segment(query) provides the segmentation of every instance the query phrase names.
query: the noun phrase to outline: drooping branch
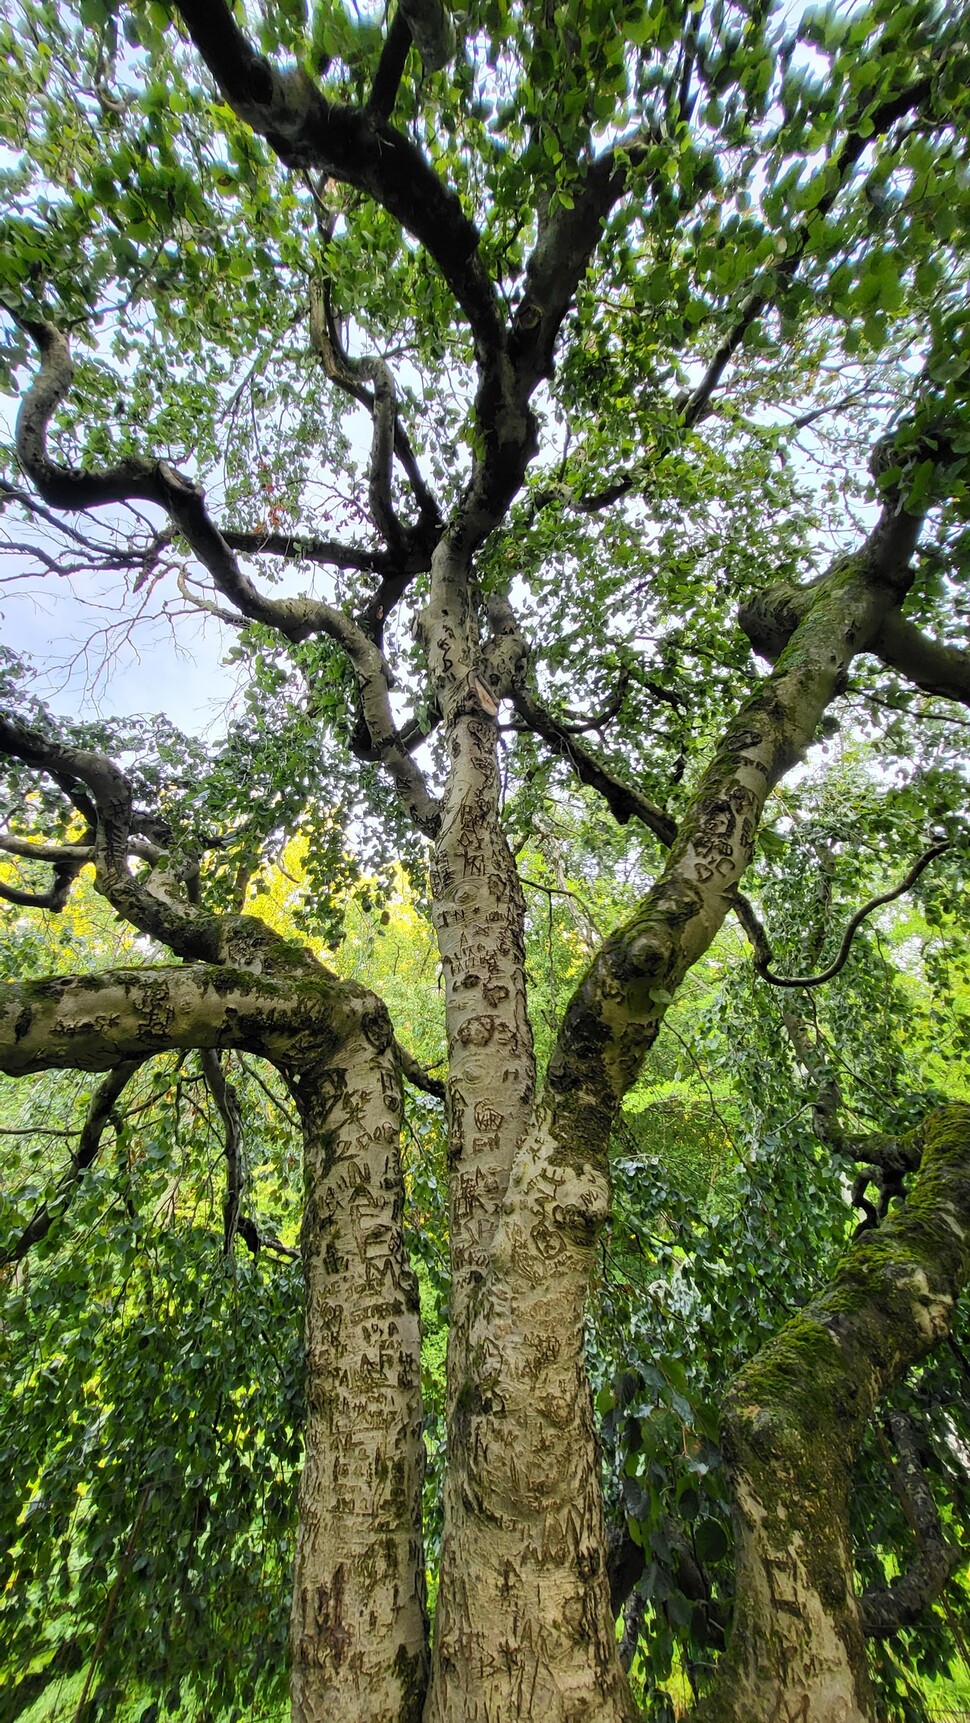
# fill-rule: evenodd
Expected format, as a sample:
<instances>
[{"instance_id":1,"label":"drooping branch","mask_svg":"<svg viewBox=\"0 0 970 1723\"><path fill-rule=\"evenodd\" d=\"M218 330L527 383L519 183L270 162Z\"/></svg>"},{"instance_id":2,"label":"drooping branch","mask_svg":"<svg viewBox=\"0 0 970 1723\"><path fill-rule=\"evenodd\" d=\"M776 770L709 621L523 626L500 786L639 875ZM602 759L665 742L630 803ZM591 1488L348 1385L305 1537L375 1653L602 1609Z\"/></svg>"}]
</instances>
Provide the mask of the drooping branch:
<instances>
[{"instance_id":1,"label":"drooping branch","mask_svg":"<svg viewBox=\"0 0 970 1723\"><path fill-rule=\"evenodd\" d=\"M130 1079L139 1068L141 1059L121 1060L97 1087L90 1103L86 1118L68 1168L58 1183L53 1197L38 1208L15 1242L0 1254L0 1269L20 1262L66 1212L78 1190L84 1173L93 1163L99 1152L105 1128L112 1119L115 1107Z\"/></svg>"},{"instance_id":2,"label":"drooping branch","mask_svg":"<svg viewBox=\"0 0 970 1723\"><path fill-rule=\"evenodd\" d=\"M812 242L819 219L831 211L873 139L889 132L899 121L926 106L933 93L933 76L922 77L860 116L863 123L851 126L835 156L825 166L830 182L809 217L799 223L786 238L784 255L747 294L726 333L721 337L698 383L681 392L672 403L683 428L690 430L711 412L719 385L750 329L793 283ZM595 492L565 498L570 506L585 514L596 514L612 506L644 482L644 467L622 471ZM556 486L539 492L532 505L538 510L554 499L563 499L563 488ZM932 665L928 673L946 675L946 665Z\"/></svg>"},{"instance_id":3,"label":"drooping branch","mask_svg":"<svg viewBox=\"0 0 970 1723\"><path fill-rule=\"evenodd\" d=\"M657 838L664 847L669 847L676 837L677 827L672 817L634 788L625 784L602 763L578 738L572 729L559 723L525 687L515 691L512 698L516 709L530 730L545 740L574 770L580 782L600 792L619 824L626 824L632 818L638 818Z\"/></svg>"},{"instance_id":4,"label":"drooping branch","mask_svg":"<svg viewBox=\"0 0 970 1723\"><path fill-rule=\"evenodd\" d=\"M44 909L58 914L65 907L73 884L83 864L83 862L55 864L52 885L44 892L32 891L0 882L0 899L17 906Z\"/></svg>"},{"instance_id":5,"label":"drooping branch","mask_svg":"<svg viewBox=\"0 0 970 1723\"><path fill-rule=\"evenodd\" d=\"M0 751L54 778L80 806L82 800L72 788L83 785L85 812L94 839L83 859L94 861L96 886L131 923L182 956L210 961L224 961L242 918L217 918L205 914L191 903L186 886L196 861L189 856L181 870L170 860L150 871L144 880L136 879L129 864L134 813L131 787L121 771L107 756L62 742L58 737L28 726L15 716L0 713ZM136 849L162 864L162 855L139 844ZM154 825L153 817L141 815L141 824ZM263 927L262 934L272 941L277 937ZM242 946L253 944L247 936Z\"/></svg>"},{"instance_id":6,"label":"drooping branch","mask_svg":"<svg viewBox=\"0 0 970 1723\"><path fill-rule=\"evenodd\" d=\"M751 328L768 308L791 286L816 233L819 221L830 213L872 139L884 135L903 118L926 105L933 92L933 78L926 75L864 113L864 125L852 125L825 171L830 182L810 214L786 237L784 256L771 270L766 281L747 295L731 328L721 340L697 386L679 396L676 403L684 427L693 428L709 411L716 391L724 373Z\"/></svg>"},{"instance_id":7,"label":"drooping branch","mask_svg":"<svg viewBox=\"0 0 970 1723\"><path fill-rule=\"evenodd\" d=\"M759 976L776 986L788 988L814 987L826 983L839 973L847 961L855 934L866 919L878 908L893 902L908 891L932 861L951 846L944 840L935 843L923 852L898 885L867 900L851 917L846 925L836 956L824 970L812 976L782 977L771 968L772 954L766 931L749 900L739 893L735 894L735 909L752 943L754 966Z\"/></svg>"},{"instance_id":8,"label":"drooping branch","mask_svg":"<svg viewBox=\"0 0 970 1723\"><path fill-rule=\"evenodd\" d=\"M223 1151L226 1163L226 1183L223 1207L223 1255L229 1255L242 1218L241 1207L245 1183L243 1159L243 1135L242 1118L235 1089L226 1079L218 1052L206 1048L200 1055L204 1076L223 1123L224 1130Z\"/></svg>"},{"instance_id":9,"label":"drooping branch","mask_svg":"<svg viewBox=\"0 0 970 1723\"><path fill-rule=\"evenodd\" d=\"M581 782L601 793L619 824L625 824L633 817L639 818L666 848L674 841L677 827L673 819L642 794L619 779L578 738L577 729L586 727L557 720L526 686L527 648L514 612L508 600L494 593L489 599L488 614L493 633L482 651L487 680L496 700L509 698L526 727L542 739L572 767ZM621 704L627 680L621 674L618 699Z\"/></svg>"}]
</instances>

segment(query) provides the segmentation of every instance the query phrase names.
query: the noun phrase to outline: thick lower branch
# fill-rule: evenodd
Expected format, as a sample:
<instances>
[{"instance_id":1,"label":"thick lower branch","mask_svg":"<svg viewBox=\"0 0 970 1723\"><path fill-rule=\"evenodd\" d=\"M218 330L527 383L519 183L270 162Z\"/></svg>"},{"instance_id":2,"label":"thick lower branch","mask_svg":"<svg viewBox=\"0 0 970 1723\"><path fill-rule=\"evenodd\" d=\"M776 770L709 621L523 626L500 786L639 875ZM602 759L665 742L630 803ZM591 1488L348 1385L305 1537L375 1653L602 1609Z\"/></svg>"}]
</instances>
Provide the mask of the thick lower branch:
<instances>
[{"instance_id":1,"label":"thick lower branch","mask_svg":"<svg viewBox=\"0 0 970 1723\"><path fill-rule=\"evenodd\" d=\"M299 972L276 979L213 964L122 970L9 984L0 991L0 1071L12 1077L48 1069L110 1070L172 1049L243 1048L287 1068L324 1046L336 1047L365 1020L374 1000L362 989L321 975L310 979Z\"/></svg>"}]
</instances>

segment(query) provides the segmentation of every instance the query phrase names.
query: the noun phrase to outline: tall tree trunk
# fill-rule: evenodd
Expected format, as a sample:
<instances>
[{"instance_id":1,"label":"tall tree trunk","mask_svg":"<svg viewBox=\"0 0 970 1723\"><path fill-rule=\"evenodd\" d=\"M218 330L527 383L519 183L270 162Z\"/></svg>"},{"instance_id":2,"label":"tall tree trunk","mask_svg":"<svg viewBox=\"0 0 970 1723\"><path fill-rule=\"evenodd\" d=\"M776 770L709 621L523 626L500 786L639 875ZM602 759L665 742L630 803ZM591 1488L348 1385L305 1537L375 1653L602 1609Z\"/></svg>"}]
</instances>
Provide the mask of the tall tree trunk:
<instances>
[{"instance_id":1,"label":"tall tree trunk","mask_svg":"<svg viewBox=\"0 0 970 1723\"><path fill-rule=\"evenodd\" d=\"M534 1127L516 1154L486 1276L474 1293L466 1373L456 1396L429 1723L507 1723L530 1710L556 1723L589 1718L605 1723L635 1715L620 1665L609 1602L598 1466L582 1349L583 1304L597 1238L609 1212L608 1151L612 1120L656 1035L673 993L720 929L749 860L766 796L811 740L822 713L842 684L854 651L862 650L904 584L918 524L888 508L859 558L832 569L772 673L739 712L714 755L662 874L631 920L604 942L566 1012Z\"/></svg>"},{"instance_id":2,"label":"tall tree trunk","mask_svg":"<svg viewBox=\"0 0 970 1723\"><path fill-rule=\"evenodd\" d=\"M921 1169L903 1206L851 1247L826 1290L739 1373L728 1394L721 1425L734 1502L737 1588L733 1630L711 1699L701 1707L696 1723L751 1723L752 1719L777 1719L779 1723L875 1723L847 1524L852 1471L866 1424L879 1400L895 1380L944 1338L951 1325L955 1302L970 1273L970 1107L952 1106L933 1114L911 1139Z\"/></svg>"},{"instance_id":3,"label":"tall tree trunk","mask_svg":"<svg viewBox=\"0 0 970 1723\"><path fill-rule=\"evenodd\" d=\"M588 1143L563 1145L543 1116L519 1153L494 1241L491 1271L476 1300L469 1341L467 1377L457 1397L450 1455L449 1499L454 1502L436 1624L435 1680L427 1714L429 1723L507 1723L525 1716L547 1723L620 1723L637 1715L619 1662L606 1568L600 1468L584 1349L584 1304L594 1243L609 1209L605 1146L597 1157Z\"/></svg>"},{"instance_id":4,"label":"tall tree trunk","mask_svg":"<svg viewBox=\"0 0 970 1723\"><path fill-rule=\"evenodd\" d=\"M447 1084L451 1270L450 1339L455 1373L461 1374L468 1298L487 1270L492 1236L515 1152L527 1127L534 1097L535 1065L524 978L524 901L517 871L500 822L496 726L481 708L458 712L447 729L451 764L432 869L433 915L444 978L449 1067Z\"/></svg>"},{"instance_id":5,"label":"tall tree trunk","mask_svg":"<svg viewBox=\"0 0 970 1723\"><path fill-rule=\"evenodd\" d=\"M293 1716L301 1723L414 1723L422 1712L429 1668L421 1516L424 1453L421 1420L419 1303L416 1280L406 1257L402 1227L403 1191L399 1146L401 1090L389 1019L376 1003L357 1037L346 1043L337 1059L303 1067L294 1085L304 1129L306 1193L302 1240L306 1298L307 1415L291 1622Z\"/></svg>"}]
</instances>

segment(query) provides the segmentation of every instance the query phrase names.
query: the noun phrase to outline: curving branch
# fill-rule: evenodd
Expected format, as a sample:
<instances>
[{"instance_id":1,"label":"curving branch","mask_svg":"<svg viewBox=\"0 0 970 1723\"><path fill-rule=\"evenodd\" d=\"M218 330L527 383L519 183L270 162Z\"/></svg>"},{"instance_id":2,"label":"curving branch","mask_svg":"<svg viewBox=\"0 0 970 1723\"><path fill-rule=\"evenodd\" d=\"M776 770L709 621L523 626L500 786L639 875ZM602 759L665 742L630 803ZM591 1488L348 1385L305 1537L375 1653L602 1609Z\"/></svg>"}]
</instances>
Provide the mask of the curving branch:
<instances>
[{"instance_id":1,"label":"curving branch","mask_svg":"<svg viewBox=\"0 0 970 1723\"><path fill-rule=\"evenodd\" d=\"M251 47L225 0L177 0L176 10L223 96L239 117L268 142L283 163L298 170L317 170L372 197L423 245L440 270L469 323L480 360L505 346L498 295L480 257L478 231L463 209L458 193L442 182L418 146L375 111L330 103L303 70L279 71Z\"/></svg>"},{"instance_id":2,"label":"curving branch","mask_svg":"<svg viewBox=\"0 0 970 1723\"><path fill-rule=\"evenodd\" d=\"M967 1551L947 1542L942 1530L939 1513L923 1468L913 1420L906 1413L890 1411L887 1420L897 1455L892 1470L893 1486L913 1531L917 1554L909 1569L884 1588L868 1588L858 1601L863 1631L867 1637L888 1637L903 1627L916 1625L939 1596L956 1569L967 1561Z\"/></svg>"},{"instance_id":3,"label":"curving branch","mask_svg":"<svg viewBox=\"0 0 970 1723\"><path fill-rule=\"evenodd\" d=\"M423 475L399 413L392 375L384 360L373 356L355 360L347 354L333 312L330 281L315 276L310 283L310 340L328 378L372 415L373 433L370 466L370 504L372 518L397 560L418 550L428 564L431 547L443 524L439 506ZM392 461L396 457L407 476L422 518L418 526L410 531L402 527L394 514L390 500ZM325 242L332 237L333 216L320 221Z\"/></svg>"},{"instance_id":4,"label":"curving branch","mask_svg":"<svg viewBox=\"0 0 970 1723\"><path fill-rule=\"evenodd\" d=\"M613 720L621 711L632 676L630 667L622 666L618 671L615 689L598 711L586 717L567 710L566 721L562 721L561 727L567 735L578 735L594 730L601 730Z\"/></svg>"},{"instance_id":5,"label":"curving branch","mask_svg":"<svg viewBox=\"0 0 970 1723\"><path fill-rule=\"evenodd\" d=\"M810 248L818 220L829 214L866 149L871 146L872 140L887 133L896 123L925 104L933 92L933 76L924 76L871 110L865 111L865 98L861 97L865 126L851 129L826 169L832 173L832 183L815 206L810 217L799 223L787 239L784 256L772 269L766 282L747 295L730 330L721 340L697 386L677 397L676 405L685 429L694 427L710 411L713 398L724 373L750 329L766 309L792 284L802 261Z\"/></svg>"},{"instance_id":6,"label":"curving branch","mask_svg":"<svg viewBox=\"0 0 970 1723\"><path fill-rule=\"evenodd\" d=\"M301 968L314 977L328 974L307 951L298 953L256 916L212 914L193 901L198 874L195 855L183 859L130 842L133 823L154 827L164 839L164 823L133 812L131 787L121 770L103 754L70 745L24 724L20 719L0 713L0 751L56 778L76 803L82 799L74 787L84 786L88 823L93 833L92 856L96 887L126 920L185 959L260 969L276 960L286 968ZM151 870L137 879L128 864L131 853L148 854Z\"/></svg>"},{"instance_id":7,"label":"curving branch","mask_svg":"<svg viewBox=\"0 0 970 1723\"><path fill-rule=\"evenodd\" d=\"M788 237L784 256L743 300L731 325L719 341L699 382L691 389L682 391L672 403L684 429L691 429L710 414L719 384L752 326L794 281L801 263L809 251L818 218L830 212L872 139L885 134L897 123L926 104L933 92L934 78L928 74L861 116L866 124L850 129L828 167L833 173L833 180L808 219L799 223ZM564 496L563 486L550 487L538 494L533 505L537 511L555 499L565 500L581 513L594 514L604 511L644 482L643 467L635 471L623 471L597 491L581 497Z\"/></svg>"},{"instance_id":8,"label":"curving branch","mask_svg":"<svg viewBox=\"0 0 970 1723\"><path fill-rule=\"evenodd\" d=\"M371 355L353 361L343 348L331 311L328 286L314 276L310 291L310 321L311 341L329 377L367 407L371 414L373 426L368 485L369 508L374 524L392 552L399 554L405 545L407 535L395 512L391 495L395 433L398 418L395 387L390 369L381 358ZM370 391L361 386L366 382L371 384Z\"/></svg>"},{"instance_id":9,"label":"curving branch","mask_svg":"<svg viewBox=\"0 0 970 1723\"><path fill-rule=\"evenodd\" d=\"M871 898L854 913L847 924L836 957L824 970L812 976L782 977L771 968L772 954L766 931L749 900L739 892L734 893L734 907L753 947L755 969L760 976L775 986L787 988L816 987L831 980L840 972L848 958L855 934L864 921L878 908L894 901L908 891L932 861L950 847L948 840L942 840L935 843L922 853L898 885Z\"/></svg>"},{"instance_id":10,"label":"curving branch","mask_svg":"<svg viewBox=\"0 0 970 1723\"><path fill-rule=\"evenodd\" d=\"M294 644L323 633L344 649L355 671L363 714L372 743L412 818L423 832L435 831L439 811L420 770L401 743L390 707L390 678L381 649L350 617L320 599L273 599L261 593L242 570L232 549L207 512L202 491L166 463L135 456L106 473L93 473L55 464L47 453L47 428L54 410L71 388L72 368L67 340L52 324L25 324L41 355L41 367L21 405L17 423L17 448L22 464L44 498L56 508L77 510L136 497L162 506L208 572L219 592L243 617L276 630Z\"/></svg>"},{"instance_id":11,"label":"curving branch","mask_svg":"<svg viewBox=\"0 0 970 1723\"><path fill-rule=\"evenodd\" d=\"M139 1058L122 1061L114 1067L96 1089L89 1106L86 1118L68 1168L58 1183L52 1198L36 1210L16 1241L0 1254L0 1269L17 1264L27 1255L31 1248L45 1238L56 1221L63 1217L77 1193L84 1173L93 1163L99 1152L105 1128L112 1119L115 1107L129 1081L142 1063Z\"/></svg>"},{"instance_id":12,"label":"curving branch","mask_svg":"<svg viewBox=\"0 0 970 1723\"><path fill-rule=\"evenodd\" d=\"M136 880L129 865L134 814L131 788L123 773L107 756L62 742L59 738L28 726L13 715L0 713L0 751L48 774L62 785L77 805L83 800L92 843L80 846L85 852L77 866L93 860L97 887L136 927L185 956L219 961L219 922L190 905L187 896L172 896L187 880L171 872L171 860L144 881ZM160 854L150 848L147 852L157 864L163 860ZM83 786L83 796L79 796L75 786ZM141 824L155 823L143 816ZM186 865L191 873L194 860Z\"/></svg>"},{"instance_id":13,"label":"curving branch","mask_svg":"<svg viewBox=\"0 0 970 1723\"><path fill-rule=\"evenodd\" d=\"M54 913L60 913L66 905L73 885L85 863L86 857L77 857L54 862L52 883L45 892L33 891L0 882L0 899L17 906L41 909Z\"/></svg>"}]
</instances>

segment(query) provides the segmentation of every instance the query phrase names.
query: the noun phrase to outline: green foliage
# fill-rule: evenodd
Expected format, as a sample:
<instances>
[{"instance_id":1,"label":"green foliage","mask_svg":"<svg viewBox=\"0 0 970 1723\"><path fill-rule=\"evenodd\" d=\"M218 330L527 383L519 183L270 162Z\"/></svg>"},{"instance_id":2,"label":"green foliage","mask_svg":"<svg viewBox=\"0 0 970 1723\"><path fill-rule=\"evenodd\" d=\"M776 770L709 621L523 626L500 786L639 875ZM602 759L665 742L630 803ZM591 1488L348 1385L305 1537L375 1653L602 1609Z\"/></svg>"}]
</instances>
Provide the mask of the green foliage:
<instances>
[{"instance_id":1,"label":"green foliage","mask_svg":"<svg viewBox=\"0 0 970 1723\"><path fill-rule=\"evenodd\" d=\"M8 1679L72 1640L86 1663L96 1655L95 1706L109 1716L136 1684L170 1705L194 1693L220 1708L274 1704L283 1695L289 1571L302 1412L298 1266L270 1255L222 1257L218 1199L200 1200L220 1155L198 1076L168 1061L143 1081L64 1214L21 1269L4 1271L7 1283L0 1354L4 1380L0 1450L7 1485L3 1497L2 1671ZM253 1086L246 1114L254 1140L252 1178L274 1223L293 1232L293 1158L280 1157L279 1107ZM1 1215L5 1240L12 1241L47 1190L35 1146L33 1172ZM60 1111L45 1077L33 1099L49 1120Z\"/></svg>"}]
</instances>

